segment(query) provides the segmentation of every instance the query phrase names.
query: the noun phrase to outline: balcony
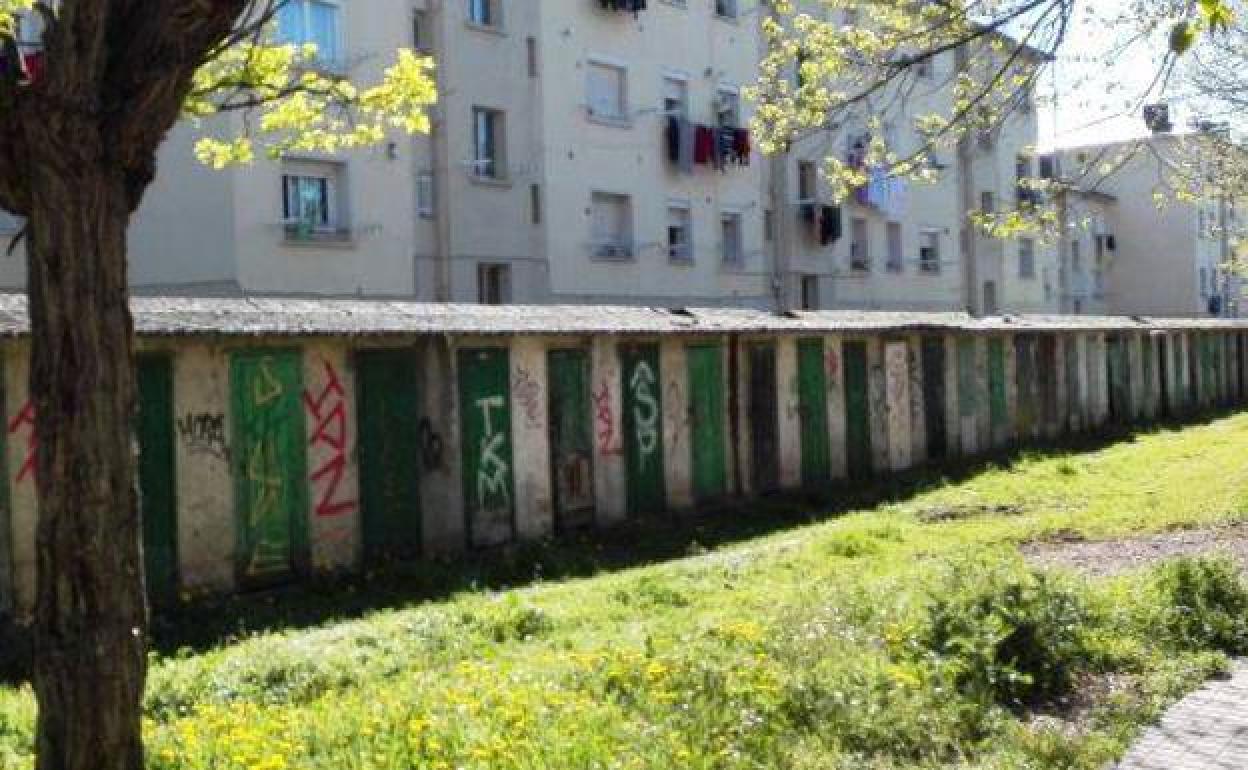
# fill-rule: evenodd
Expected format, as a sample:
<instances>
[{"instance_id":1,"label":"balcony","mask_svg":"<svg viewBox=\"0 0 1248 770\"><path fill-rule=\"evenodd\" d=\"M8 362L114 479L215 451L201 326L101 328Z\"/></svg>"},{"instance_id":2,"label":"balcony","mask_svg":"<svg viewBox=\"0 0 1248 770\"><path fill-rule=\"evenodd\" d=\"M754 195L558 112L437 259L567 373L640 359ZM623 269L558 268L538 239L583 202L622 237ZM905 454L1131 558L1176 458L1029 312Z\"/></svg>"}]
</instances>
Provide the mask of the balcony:
<instances>
[{"instance_id":1,"label":"balcony","mask_svg":"<svg viewBox=\"0 0 1248 770\"><path fill-rule=\"evenodd\" d=\"M281 222L284 240L287 244L310 245L324 244L331 245L340 245L349 244L354 241L354 231L349 227L321 226L303 222Z\"/></svg>"}]
</instances>

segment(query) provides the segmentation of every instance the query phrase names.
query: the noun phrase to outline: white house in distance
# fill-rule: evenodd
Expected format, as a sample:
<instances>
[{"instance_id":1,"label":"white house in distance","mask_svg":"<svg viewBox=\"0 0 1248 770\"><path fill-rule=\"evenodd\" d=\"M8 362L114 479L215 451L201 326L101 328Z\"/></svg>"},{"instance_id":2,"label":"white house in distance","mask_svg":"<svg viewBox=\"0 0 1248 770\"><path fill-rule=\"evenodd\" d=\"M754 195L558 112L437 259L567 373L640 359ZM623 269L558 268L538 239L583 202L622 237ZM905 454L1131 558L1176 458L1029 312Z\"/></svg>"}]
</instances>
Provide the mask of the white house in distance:
<instances>
[{"instance_id":1,"label":"white house in distance","mask_svg":"<svg viewBox=\"0 0 1248 770\"><path fill-rule=\"evenodd\" d=\"M1243 226L1234 200L1224 199L1187 202L1174 199L1178 155L1185 152L1184 143L1197 135L1158 133L1148 139L1066 149L1045 158L1045 173L1064 181L1067 225L1060 244L1064 292L1062 310L1070 313L1186 317L1239 317L1242 309L1242 280L1227 268Z\"/></svg>"}]
</instances>

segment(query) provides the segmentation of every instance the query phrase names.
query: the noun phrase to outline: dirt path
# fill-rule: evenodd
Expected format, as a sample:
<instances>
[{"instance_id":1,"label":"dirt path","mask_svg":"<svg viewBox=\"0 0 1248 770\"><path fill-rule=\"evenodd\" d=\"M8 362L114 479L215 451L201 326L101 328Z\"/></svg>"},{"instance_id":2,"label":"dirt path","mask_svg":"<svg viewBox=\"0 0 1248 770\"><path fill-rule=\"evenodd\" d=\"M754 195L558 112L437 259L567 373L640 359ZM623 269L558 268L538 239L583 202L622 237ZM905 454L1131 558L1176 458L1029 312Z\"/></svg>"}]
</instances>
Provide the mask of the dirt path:
<instances>
[{"instance_id":1,"label":"dirt path","mask_svg":"<svg viewBox=\"0 0 1248 770\"><path fill-rule=\"evenodd\" d=\"M1104 541L1071 541L1043 542L1024 545L1021 550L1028 562L1036 566L1069 568L1096 577L1109 576L1151 566L1165 560L1186 556L1226 554L1237 560L1244 568L1248 570L1248 523L1213 529L1181 531L1152 536Z\"/></svg>"}]
</instances>

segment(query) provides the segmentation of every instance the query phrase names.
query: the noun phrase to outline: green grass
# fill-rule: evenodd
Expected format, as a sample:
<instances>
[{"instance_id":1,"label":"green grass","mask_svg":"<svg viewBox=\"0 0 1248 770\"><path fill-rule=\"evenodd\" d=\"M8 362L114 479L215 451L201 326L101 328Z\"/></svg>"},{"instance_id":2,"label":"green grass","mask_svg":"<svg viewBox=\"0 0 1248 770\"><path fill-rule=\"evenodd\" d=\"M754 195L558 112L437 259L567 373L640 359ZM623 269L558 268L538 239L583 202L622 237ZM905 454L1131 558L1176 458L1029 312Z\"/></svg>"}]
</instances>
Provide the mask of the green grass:
<instances>
[{"instance_id":1,"label":"green grass","mask_svg":"<svg viewBox=\"0 0 1248 770\"><path fill-rule=\"evenodd\" d=\"M869 491L885 502L834 518L774 502L720 514L721 520L636 525L622 537L529 549L495 562L479 560L228 603L209 612L219 624L195 623L192 609L163 625L149 681L146 728L150 767L199 769L360 768L1100 768L1169 703L1220 670L1246 636L1234 613L1242 587L1218 565L1196 564L1093 583L1068 575L1035 575L1018 562L1017 544L1059 534L1099 538L1243 521L1248 517L1248 417L1233 417L1182 431L1162 431L1082 453L1036 452L952 482L922 471ZM28 687L0 689L0 767L28 766L34 707ZM1201 633L1184 606L1197 606L1218 620L1218 634Z\"/></svg>"}]
</instances>

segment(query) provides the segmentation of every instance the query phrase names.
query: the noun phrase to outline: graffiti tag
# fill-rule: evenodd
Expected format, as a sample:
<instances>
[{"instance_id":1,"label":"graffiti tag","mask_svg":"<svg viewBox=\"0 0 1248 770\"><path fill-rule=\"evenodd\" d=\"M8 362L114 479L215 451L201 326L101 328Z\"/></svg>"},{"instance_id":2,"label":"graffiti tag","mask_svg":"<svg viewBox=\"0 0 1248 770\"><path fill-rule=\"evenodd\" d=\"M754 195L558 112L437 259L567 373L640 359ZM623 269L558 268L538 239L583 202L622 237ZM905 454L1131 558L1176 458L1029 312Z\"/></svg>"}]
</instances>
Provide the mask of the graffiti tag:
<instances>
[{"instance_id":1,"label":"graffiti tag","mask_svg":"<svg viewBox=\"0 0 1248 770\"><path fill-rule=\"evenodd\" d=\"M430 419L426 417L421 419L418 428L418 440L423 464L426 470L433 471L442 467L444 452L444 442L442 436L437 433Z\"/></svg>"},{"instance_id":2,"label":"graffiti tag","mask_svg":"<svg viewBox=\"0 0 1248 770\"><path fill-rule=\"evenodd\" d=\"M225 426L225 416L219 413L215 414L202 413L200 414L187 414L176 420L176 427L179 435L191 454L201 454L208 455L221 459L226 459L228 455Z\"/></svg>"},{"instance_id":3,"label":"graffiti tag","mask_svg":"<svg viewBox=\"0 0 1248 770\"><path fill-rule=\"evenodd\" d=\"M640 467L643 472L650 457L657 452L659 437L659 425L660 411L653 389L657 382L657 377L647 362L641 360L635 369L630 381L630 386L634 403L633 414Z\"/></svg>"},{"instance_id":4,"label":"graffiti tag","mask_svg":"<svg viewBox=\"0 0 1248 770\"><path fill-rule=\"evenodd\" d=\"M541 400L542 388L527 369L518 369L513 382L515 397L523 412L529 427L535 429L541 428Z\"/></svg>"},{"instance_id":5,"label":"graffiti tag","mask_svg":"<svg viewBox=\"0 0 1248 770\"><path fill-rule=\"evenodd\" d=\"M483 415L484 429L479 448L480 461L477 476L477 486L478 502L482 509L490 509L489 501L498 500L500 509L510 506L510 493L508 487L510 467L501 455L506 445L506 434L494 426L493 411L506 409L506 400L502 395L480 399L475 403Z\"/></svg>"},{"instance_id":6,"label":"graffiti tag","mask_svg":"<svg viewBox=\"0 0 1248 770\"><path fill-rule=\"evenodd\" d=\"M28 478L33 478L35 470L37 443L37 437L35 431L35 409L33 401L28 401L8 425L8 435L13 436L24 435L26 452L23 463L16 477L16 482L20 484Z\"/></svg>"},{"instance_id":7,"label":"graffiti tag","mask_svg":"<svg viewBox=\"0 0 1248 770\"><path fill-rule=\"evenodd\" d=\"M613 413L610 400L611 393L608 384L603 381L592 395L595 412L596 430L599 452L604 455L616 455L624 452L615 429Z\"/></svg>"},{"instance_id":8,"label":"graffiti tag","mask_svg":"<svg viewBox=\"0 0 1248 770\"><path fill-rule=\"evenodd\" d=\"M320 496L316 506L316 515L320 517L335 517L354 512L358 506L357 500L339 499L340 491L347 467L346 449L347 445L346 393L334 368L328 361L324 361L326 383L319 395L314 397L311 392L304 392L304 402L308 413L315 422L309 444L312 449L326 449L329 457L309 476L312 483L319 487Z\"/></svg>"}]
</instances>

